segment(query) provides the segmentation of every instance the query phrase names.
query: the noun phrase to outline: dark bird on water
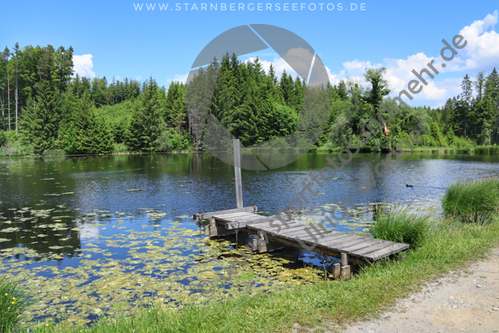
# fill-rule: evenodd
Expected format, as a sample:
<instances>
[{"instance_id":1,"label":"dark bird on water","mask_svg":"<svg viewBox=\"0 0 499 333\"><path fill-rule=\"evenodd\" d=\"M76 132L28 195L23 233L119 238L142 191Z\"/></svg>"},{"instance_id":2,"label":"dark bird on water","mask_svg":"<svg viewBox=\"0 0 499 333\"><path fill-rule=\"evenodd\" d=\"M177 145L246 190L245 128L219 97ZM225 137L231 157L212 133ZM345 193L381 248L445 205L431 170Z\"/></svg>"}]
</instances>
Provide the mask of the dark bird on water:
<instances>
[{"instance_id":1,"label":"dark bird on water","mask_svg":"<svg viewBox=\"0 0 499 333\"><path fill-rule=\"evenodd\" d=\"M413 187L413 185L406 184L406 187Z\"/></svg>"}]
</instances>

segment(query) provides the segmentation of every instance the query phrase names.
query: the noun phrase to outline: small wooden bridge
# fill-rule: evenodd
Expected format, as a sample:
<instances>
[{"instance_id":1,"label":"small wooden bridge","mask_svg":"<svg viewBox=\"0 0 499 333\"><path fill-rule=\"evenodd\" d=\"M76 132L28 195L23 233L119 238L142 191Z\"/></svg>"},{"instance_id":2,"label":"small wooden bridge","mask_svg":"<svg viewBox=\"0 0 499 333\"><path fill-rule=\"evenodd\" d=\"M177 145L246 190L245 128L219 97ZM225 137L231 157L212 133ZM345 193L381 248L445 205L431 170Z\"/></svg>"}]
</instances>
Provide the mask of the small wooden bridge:
<instances>
[{"instance_id":1,"label":"small wooden bridge","mask_svg":"<svg viewBox=\"0 0 499 333\"><path fill-rule=\"evenodd\" d=\"M342 277L347 280L350 276L350 262L360 265L364 265L390 256L395 253L409 249L409 244L398 243L340 232L335 232L327 229L322 225L309 225L297 222L289 218L289 222L283 222L273 217L258 215L256 206L243 207L240 153L240 141L236 138L233 143L237 209L195 214L193 218L199 221L209 219L209 224L205 226L205 234L212 237L241 231L258 236L248 246L253 250L257 250L261 253L274 249L291 246L335 257L341 258L341 264L334 264L333 273L334 278Z\"/></svg>"},{"instance_id":2,"label":"small wooden bridge","mask_svg":"<svg viewBox=\"0 0 499 333\"><path fill-rule=\"evenodd\" d=\"M342 259L342 264L336 264L333 270L333 275L338 278L341 270L343 278L348 278L350 274L349 261L361 266L390 256L395 253L409 249L409 244L398 243L345 233L332 231L322 227L300 223L292 220L284 223L272 217L256 214L257 208L253 206L243 208L199 214L195 214L193 218L199 221L209 218L209 223L205 227L205 235L212 237L233 233L239 231L259 236L248 246L253 250L257 250L261 253L274 249L291 246Z\"/></svg>"}]
</instances>

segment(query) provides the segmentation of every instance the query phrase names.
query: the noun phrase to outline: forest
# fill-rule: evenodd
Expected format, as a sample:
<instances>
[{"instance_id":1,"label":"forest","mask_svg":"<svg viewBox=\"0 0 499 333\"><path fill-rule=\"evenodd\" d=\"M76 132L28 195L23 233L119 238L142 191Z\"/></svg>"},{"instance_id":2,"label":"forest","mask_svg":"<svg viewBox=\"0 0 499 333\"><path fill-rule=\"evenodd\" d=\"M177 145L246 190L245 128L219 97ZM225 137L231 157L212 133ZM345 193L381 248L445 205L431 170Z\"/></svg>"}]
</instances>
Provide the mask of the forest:
<instances>
[{"instance_id":1,"label":"forest","mask_svg":"<svg viewBox=\"0 0 499 333\"><path fill-rule=\"evenodd\" d=\"M159 86L152 77L144 82L129 79L108 81L107 77L97 78L80 77L73 72L73 47L31 46L20 47L17 43L11 50L7 47L0 55L0 153L25 155L34 154L96 154L116 152L158 152L203 150L203 143L210 134L204 132L206 120L194 118L196 96L190 96L186 104L186 92L199 90L174 81L167 88ZM285 72L278 78L272 65L267 73L258 59L248 62L228 55L199 72L189 85L212 84L215 90L205 102L211 113L247 146L298 132L297 125L307 92L312 90L315 97L329 114L323 133L315 145L330 149L346 148L351 140L365 137L369 120L377 118L381 102L389 100L390 89L384 77L386 68L367 68L364 76L368 85L364 86L351 80L342 81L337 85L310 87L304 81ZM376 133L365 148L375 152L393 148L423 121L429 133L419 145L430 147L468 147L497 145L499 141L499 77L495 68L489 73L480 72L473 78L466 75L461 82L462 94L449 98L442 108L396 106L400 110L388 125L390 134L386 137L381 127L370 131Z\"/></svg>"}]
</instances>

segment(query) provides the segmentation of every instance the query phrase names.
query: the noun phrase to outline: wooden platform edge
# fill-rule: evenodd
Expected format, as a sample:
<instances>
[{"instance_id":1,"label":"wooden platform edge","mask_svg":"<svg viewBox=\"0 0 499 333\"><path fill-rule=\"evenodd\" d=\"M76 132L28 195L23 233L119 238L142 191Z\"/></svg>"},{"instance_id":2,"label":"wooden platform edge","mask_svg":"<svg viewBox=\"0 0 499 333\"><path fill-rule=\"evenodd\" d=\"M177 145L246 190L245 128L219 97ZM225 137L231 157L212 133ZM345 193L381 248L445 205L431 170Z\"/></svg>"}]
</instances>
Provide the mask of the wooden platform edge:
<instances>
[{"instance_id":1,"label":"wooden platform edge","mask_svg":"<svg viewBox=\"0 0 499 333\"><path fill-rule=\"evenodd\" d=\"M227 210L210 212L204 213L199 213L193 214L193 219L199 221L210 218L214 215L220 215L232 213L245 212L256 213L257 209L257 206L249 206L251 207L246 207Z\"/></svg>"}]
</instances>

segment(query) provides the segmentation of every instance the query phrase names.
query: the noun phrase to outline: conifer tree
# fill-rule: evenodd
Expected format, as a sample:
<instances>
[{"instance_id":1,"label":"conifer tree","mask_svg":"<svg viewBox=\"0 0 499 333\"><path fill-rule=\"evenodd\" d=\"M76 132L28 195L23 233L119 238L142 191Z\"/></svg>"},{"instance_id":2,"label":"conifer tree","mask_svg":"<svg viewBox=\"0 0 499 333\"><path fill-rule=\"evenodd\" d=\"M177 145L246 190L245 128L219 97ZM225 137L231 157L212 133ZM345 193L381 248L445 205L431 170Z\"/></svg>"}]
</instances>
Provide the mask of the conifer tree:
<instances>
[{"instance_id":1,"label":"conifer tree","mask_svg":"<svg viewBox=\"0 0 499 333\"><path fill-rule=\"evenodd\" d=\"M161 114L162 116L161 107L158 98L159 89L156 82L151 77L148 82L144 84L143 93L133 112L131 120L126 131L126 140L128 147L134 150L151 151L156 150L157 144L157 140L160 135Z\"/></svg>"}]
</instances>

